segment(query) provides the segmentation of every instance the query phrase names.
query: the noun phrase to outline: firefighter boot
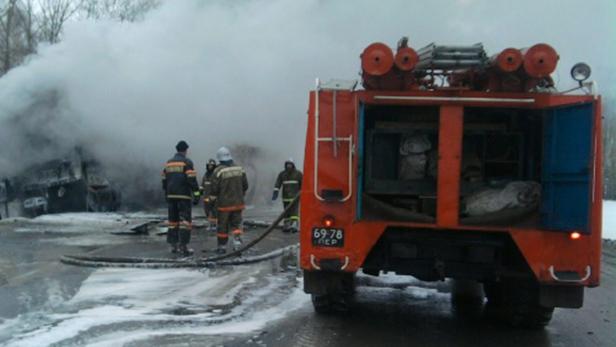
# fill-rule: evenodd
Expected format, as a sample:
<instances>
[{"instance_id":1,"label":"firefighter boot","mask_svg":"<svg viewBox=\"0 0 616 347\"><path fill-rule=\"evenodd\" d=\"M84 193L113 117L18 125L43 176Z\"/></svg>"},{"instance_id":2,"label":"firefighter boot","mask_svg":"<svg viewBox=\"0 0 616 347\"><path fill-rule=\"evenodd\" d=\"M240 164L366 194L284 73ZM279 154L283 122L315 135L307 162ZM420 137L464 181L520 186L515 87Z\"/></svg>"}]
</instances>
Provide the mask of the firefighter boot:
<instances>
[{"instance_id":1,"label":"firefighter boot","mask_svg":"<svg viewBox=\"0 0 616 347\"><path fill-rule=\"evenodd\" d=\"M298 223L295 219L291 224L290 229L292 233L297 233L299 229L298 227Z\"/></svg>"},{"instance_id":2,"label":"firefighter boot","mask_svg":"<svg viewBox=\"0 0 616 347\"><path fill-rule=\"evenodd\" d=\"M242 245L242 241L240 236L239 235L235 235L233 241L233 249L234 251L238 251L241 247Z\"/></svg>"},{"instance_id":3,"label":"firefighter boot","mask_svg":"<svg viewBox=\"0 0 616 347\"><path fill-rule=\"evenodd\" d=\"M217 249L216 248L216 253L220 255L226 254L226 247L224 246L219 245Z\"/></svg>"},{"instance_id":4,"label":"firefighter boot","mask_svg":"<svg viewBox=\"0 0 616 347\"><path fill-rule=\"evenodd\" d=\"M283 223L283 227L282 231L285 233L287 233L291 232L291 221L288 219L284 219Z\"/></svg>"},{"instance_id":5,"label":"firefighter boot","mask_svg":"<svg viewBox=\"0 0 616 347\"><path fill-rule=\"evenodd\" d=\"M170 252L174 254L178 253L179 251L178 244L176 243L172 244L171 243L171 248Z\"/></svg>"},{"instance_id":6,"label":"firefighter boot","mask_svg":"<svg viewBox=\"0 0 616 347\"><path fill-rule=\"evenodd\" d=\"M193 254L194 253L193 249L188 248L186 244L181 244L179 247L179 251L181 255L185 256L189 256Z\"/></svg>"}]
</instances>

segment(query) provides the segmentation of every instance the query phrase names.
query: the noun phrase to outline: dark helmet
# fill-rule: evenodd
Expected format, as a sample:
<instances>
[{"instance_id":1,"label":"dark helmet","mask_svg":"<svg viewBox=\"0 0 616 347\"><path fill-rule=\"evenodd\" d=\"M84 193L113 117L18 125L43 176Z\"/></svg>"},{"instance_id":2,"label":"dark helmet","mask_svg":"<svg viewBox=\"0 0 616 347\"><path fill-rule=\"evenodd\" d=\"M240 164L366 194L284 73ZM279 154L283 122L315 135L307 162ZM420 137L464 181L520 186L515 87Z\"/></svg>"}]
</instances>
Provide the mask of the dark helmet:
<instances>
[{"instance_id":1,"label":"dark helmet","mask_svg":"<svg viewBox=\"0 0 616 347\"><path fill-rule=\"evenodd\" d=\"M207 171L211 171L215 169L217 165L216 166L216 161L213 159L209 159L206 165L206 169Z\"/></svg>"},{"instance_id":2,"label":"dark helmet","mask_svg":"<svg viewBox=\"0 0 616 347\"><path fill-rule=\"evenodd\" d=\"M176 147L175 147L178 152L185 152L189 147L189 146L186 141L182 140L176 144Z\"/></svg>"}]
</instances>

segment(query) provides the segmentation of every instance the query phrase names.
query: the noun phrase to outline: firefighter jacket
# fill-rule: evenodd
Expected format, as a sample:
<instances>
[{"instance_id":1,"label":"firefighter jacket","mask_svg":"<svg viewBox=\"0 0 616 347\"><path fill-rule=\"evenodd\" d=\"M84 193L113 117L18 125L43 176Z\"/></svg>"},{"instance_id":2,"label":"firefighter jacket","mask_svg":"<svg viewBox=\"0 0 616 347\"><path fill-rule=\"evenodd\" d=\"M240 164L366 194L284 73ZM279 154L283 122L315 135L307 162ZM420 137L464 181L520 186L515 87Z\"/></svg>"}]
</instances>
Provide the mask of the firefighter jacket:
<instances>
[{"instance_id":1,"label":"firefighter jacket","mask_svg":"<svg viewBox=\"0 0 616 347\"><path fill-rule=\"evenodd\" d=\"M285 170L281 172L278 176L276 181L274 190L278 191L282 188L282 197L283 201L291 201L299 194L301 187L303 175L300 170L295 169L289 170Z\"/></svg>"},{"instance_id":2,"label":"firefighter jacket","mask_svg":"<svg viewBox=\"0 0 616 347\"><path fill-rule=\"evenodd\" d=\"M218 210L223 212L234 211L239 211L244 209L244 195L248 188L248 184L247 177L243 168L234 164L232 162L228 164L222 163L214 170L212 177L212 195L216 197L217 205Z\"/></svg>"},{"instance_id":3,"label":"firefighter jacket","mask_svg":"<svg viewBox=\"0 0 616 347\"><path fill-rule=\"evenodd\" d=\"M180 153L176 153L174 157L168 160L162 174L162 184L166 194L167 199L179 199L192 200L195 195L199 193L199 188L196 176L197 174L194 168L193 162L184 155Z\"/></svg>"},{"instance_id":4,"label":"firefighter jacket","mask_svg":"<svg viewBox=\"0 0 616 347\"><path fill-rule=\"evenodd\" d=\"M204 198L208 198L213 195L212 194L212 179L215 169L211 171L207 171L202 178L201 185Z\"/></svg>"}]
</instances>

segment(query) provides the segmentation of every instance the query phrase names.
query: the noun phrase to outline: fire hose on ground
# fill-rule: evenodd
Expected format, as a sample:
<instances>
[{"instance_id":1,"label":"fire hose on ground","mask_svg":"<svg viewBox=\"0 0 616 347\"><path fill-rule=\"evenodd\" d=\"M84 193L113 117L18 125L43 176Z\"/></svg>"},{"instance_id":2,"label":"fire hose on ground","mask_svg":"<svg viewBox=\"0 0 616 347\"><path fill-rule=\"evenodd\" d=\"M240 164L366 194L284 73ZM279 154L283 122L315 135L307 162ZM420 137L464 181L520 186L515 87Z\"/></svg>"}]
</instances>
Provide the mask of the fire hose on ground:
<instances>
[{"instance_id":1,"label":"fire hose on ground","mask_svg":"<svg viewBox=\"0 0 616 347\"><path fill-rule=\"evenodd\" d=\"M59 259L64 264L87 267L104 267L127 268L157 269L178 268L200 268L221 266L251 264L279 257L290 253L294 250L298 248L298 244L283 247L264 254L248 257L240 257L242 253L253 247L268 236L284 218L284 216L299 202L299 197L296 197L272 223L262 234L239 249L229 253L213 257L199 258L186 258L182 259L162 258L120 257L113 257L82 255L64 255ZM229 259L233 257L239 258Z\"/></svg>"}]
</instances>

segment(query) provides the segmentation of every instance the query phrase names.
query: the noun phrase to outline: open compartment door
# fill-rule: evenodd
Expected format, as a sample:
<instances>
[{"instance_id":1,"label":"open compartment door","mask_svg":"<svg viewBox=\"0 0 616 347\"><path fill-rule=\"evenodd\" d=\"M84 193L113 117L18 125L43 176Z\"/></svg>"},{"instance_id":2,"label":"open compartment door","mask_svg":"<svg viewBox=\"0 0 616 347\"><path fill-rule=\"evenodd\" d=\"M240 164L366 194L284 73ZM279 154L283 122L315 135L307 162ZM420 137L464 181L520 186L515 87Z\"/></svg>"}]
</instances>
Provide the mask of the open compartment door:
<instances>
[{"instance_id":1,"label":"open compartment door","mask_svg":"<svg viewBox=\"0 0 616 347\"><path fill-rule=\"evenodd\" d=\"M543 227L547 229L567 231L575 230L584 233L590 233L589 224L589 217L591 204L592 144L592 133L593 103L562 107L546 111L544 131L541 220Z\"/></svg>"}]
</instances>

